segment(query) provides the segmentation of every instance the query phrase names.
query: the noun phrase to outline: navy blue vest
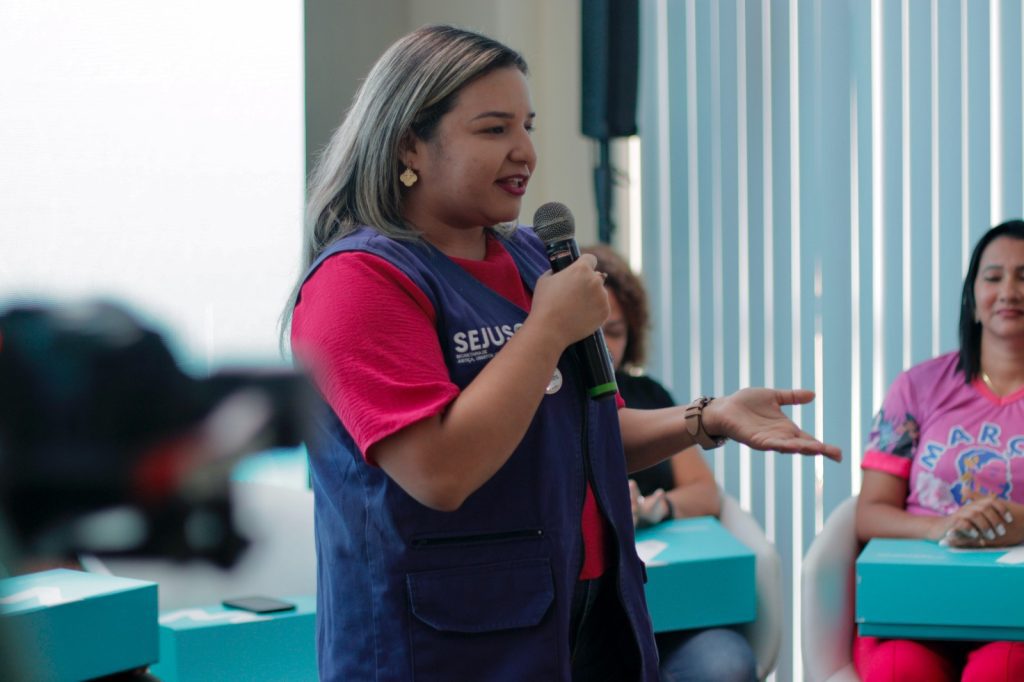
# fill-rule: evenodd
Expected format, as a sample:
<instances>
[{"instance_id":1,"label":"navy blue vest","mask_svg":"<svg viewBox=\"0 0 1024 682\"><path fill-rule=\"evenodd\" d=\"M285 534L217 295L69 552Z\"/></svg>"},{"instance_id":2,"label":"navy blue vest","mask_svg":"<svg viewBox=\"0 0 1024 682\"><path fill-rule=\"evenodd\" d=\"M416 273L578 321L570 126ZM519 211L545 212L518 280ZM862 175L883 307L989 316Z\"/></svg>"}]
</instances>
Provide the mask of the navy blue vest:
<instances>
[{"instance_id":1,"label":"navy blue vest","mask_svg":"<svg viewBox=\"0 0 1024 682\"><path fill-rule=\"evenodd\" d=\"M582 559L581 516L587 475L610 528L609 574L618 575L618 592L641 655L640 680L657 680L657 656L643 592L643 566L636 555L625 464L614 400L588 400L574 353L564 353L559 363L564 383L559 391L545 397L524 438L506 464L455 512L437 512L418 503L377 467L370 466L332 410L323 405L316 435L309 444L314 493L318 571L317 632L321 680L474 680L499 681L570 680L570 606ZM310 268L307 279L325 259L344 251L363 251L381 256L404 272L428 296L436 311L438 333L453 383L465 388L524 321L527 313L478 281L428 243L394 241L364 227L331 246ZM504 242L529 290L548 267L542 244L530 230L521 228Z\"/></svg>"}]
</instances>

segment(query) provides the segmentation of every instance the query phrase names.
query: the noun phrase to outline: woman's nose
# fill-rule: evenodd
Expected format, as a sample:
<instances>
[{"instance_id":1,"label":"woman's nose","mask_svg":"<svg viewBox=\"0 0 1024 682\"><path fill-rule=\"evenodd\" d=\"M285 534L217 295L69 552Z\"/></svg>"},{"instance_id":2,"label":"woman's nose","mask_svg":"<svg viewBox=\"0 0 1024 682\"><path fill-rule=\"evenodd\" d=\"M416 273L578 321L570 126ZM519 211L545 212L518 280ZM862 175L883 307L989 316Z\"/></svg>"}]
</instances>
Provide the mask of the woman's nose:
<instances>
[{"instance_id":1,"label":"woman's nose","mask_svg":"<svg viewBox=\"0 0 1024 682\"><path fill-rule=\"evenodd\" d=\"M1022 299L1021 287L1024 286L1017 278L1006 277L1000 287L999 294L1000 300L1009 300L1014 301Z\"/></svg>"},{"instance_id":2,"label":"woman's nose","mask_svg":"<svg viewBox=\"0 0 1024 682\"><path fill-rule=\"evenodd\" d=\"M522 130L519 135L515 144L509 154L509 158L518 163L523 163L527 165L531 172L535 167L537 159L536 153L532 138L528 131Z\"/></svg>"}]
</instances>

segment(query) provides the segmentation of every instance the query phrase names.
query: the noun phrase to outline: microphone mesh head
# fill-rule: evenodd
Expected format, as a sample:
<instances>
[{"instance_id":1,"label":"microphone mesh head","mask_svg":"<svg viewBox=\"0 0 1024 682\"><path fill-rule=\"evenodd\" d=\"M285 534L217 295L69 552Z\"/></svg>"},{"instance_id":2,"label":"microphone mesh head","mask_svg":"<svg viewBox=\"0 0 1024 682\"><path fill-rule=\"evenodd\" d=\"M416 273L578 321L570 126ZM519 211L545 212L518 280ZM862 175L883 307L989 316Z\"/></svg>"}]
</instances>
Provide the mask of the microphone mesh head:
<instances>
[{"instance_id":1,"label":"microphone mesh head","mask_svg":"<svg viewBox=\"0 0 1024 682\"><path fill-rule=\"evenodd\" d=\"M534 213L534 230L538 237L546 244L571 238L575 236L575 223L574 218L569 208L560 202L548 202L539 207Z\"/></svg>"}]
</instances>

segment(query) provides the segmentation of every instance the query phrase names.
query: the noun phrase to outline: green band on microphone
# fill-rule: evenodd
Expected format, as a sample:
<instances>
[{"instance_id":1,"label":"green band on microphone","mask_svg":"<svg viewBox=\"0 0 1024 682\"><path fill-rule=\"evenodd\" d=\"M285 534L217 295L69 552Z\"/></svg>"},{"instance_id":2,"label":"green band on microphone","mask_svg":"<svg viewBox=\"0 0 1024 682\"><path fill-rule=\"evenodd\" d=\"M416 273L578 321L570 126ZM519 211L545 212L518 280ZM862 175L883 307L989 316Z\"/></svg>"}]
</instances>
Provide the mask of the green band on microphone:
<instances>
[{"instance_id":1,"label":"green band on microphone","mask_svg":"<svg viewBox=\"0 0 1024 682\"><path fill-rule=\"evenodd\" d=\"M613 381L593 387L588 390L588 394L591 399L596 399L612 395L617 391L617 384Z\"/></svg>"}]
</instances>

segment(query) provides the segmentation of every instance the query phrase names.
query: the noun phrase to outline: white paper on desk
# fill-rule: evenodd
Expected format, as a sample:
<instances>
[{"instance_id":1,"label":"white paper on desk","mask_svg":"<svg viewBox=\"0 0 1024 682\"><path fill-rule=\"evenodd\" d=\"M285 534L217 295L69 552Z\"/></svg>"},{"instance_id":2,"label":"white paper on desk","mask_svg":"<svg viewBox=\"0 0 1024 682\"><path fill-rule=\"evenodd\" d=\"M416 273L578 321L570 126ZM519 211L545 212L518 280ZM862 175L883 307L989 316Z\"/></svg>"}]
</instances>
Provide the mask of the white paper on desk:
<instances>
[{"instance_id":1,"label":"white paper on desk","mask_svg":"<svg viewBox=\"0 0 1024 682\"><path fill-rule=\"evenodd\" d=\"M663 551L668 545L663 541L651 539L637 542L636 548L639 558L648 566L664 565L665 562L654 561L655 557Z\"/></svg>"},{"instance_id":2,"label":"white paper on desk","mask_svg":"<svg viewBox=\"0 0 1024 682\"><path fill-rule=\"evenodd\" d=\"M1003 555L996 560L996 563L1009 564L1019 564L1024 563L1024 544L1008 547L947 547L948 550L955 553L1003 553Z\"/></svg>"},{"instance_id":3,"label":"white paper on desk","mask_svg":"<svg viewBox=\"0 0 1024 682\"><path fill-rule=\"evenodd\" d=\"M1013 548L997 560L996 563L1007 564L1020 564L1024 563L1024 546L1019 545Z\"/></svg>"}]
</instances>

